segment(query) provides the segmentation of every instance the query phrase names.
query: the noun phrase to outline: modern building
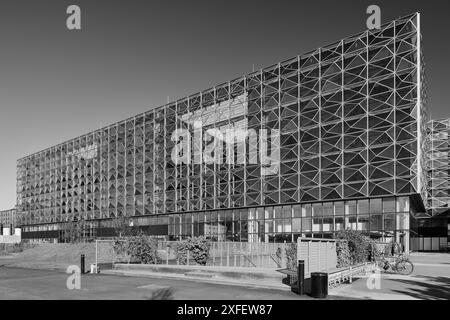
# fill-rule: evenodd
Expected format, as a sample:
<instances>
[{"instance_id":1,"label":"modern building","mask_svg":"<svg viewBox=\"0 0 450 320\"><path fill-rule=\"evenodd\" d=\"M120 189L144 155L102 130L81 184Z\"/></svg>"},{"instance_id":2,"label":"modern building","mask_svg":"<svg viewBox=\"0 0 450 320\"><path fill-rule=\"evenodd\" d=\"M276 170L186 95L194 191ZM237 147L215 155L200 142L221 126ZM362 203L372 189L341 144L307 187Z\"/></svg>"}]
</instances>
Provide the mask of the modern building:
<instances>
[{"instance_id":1,"label":"modern building","mask_svg":"<svg viewBox=\"0 0 450 320\"><path fill-rule=\"evenodd\" d=\"M444 250L449 247L450 239L450 119L430 120L427 138L428 153L428 182L427 211L425 216L419 220L419 224L418 228L419 236L417 244L419 250L430 251Z\"/></svg>"},{"instance_id":2,"label":"modern building","mask_svg":"<svg viewBox=\"0 0 450 320\"><path fill-rule=\"evenodd\" d=\"M65 226L75 221L86 221L90 236L101 237L110 235L113 218L128 216L134 227L139 227L148 233L173 239L202 234L213 240L257 242L291 241L301 236L323 238L332 237L335 232L349 228L363 231L376 239L402 241L407 249L418 235L417 217L426 212L427 180L425 143L428 118L425 90L419 12L386 24L379 30L366 31L157 108L20 159L17 163L17 207L25 239L54 240L60 238Z\"/></svg>"},{"instance_id":3,"label":"modern building","mask_svg":"<svg viewBox=\"0 0 450 320\"><path fill-rule=\"evenodd\" d=\"M13 228L17 226L16 219L16 209L9 209L11 210L6 210L0 211L0 229L3 227L7 228L11 228L11 225Z\"/></svg>"}]
</instances>

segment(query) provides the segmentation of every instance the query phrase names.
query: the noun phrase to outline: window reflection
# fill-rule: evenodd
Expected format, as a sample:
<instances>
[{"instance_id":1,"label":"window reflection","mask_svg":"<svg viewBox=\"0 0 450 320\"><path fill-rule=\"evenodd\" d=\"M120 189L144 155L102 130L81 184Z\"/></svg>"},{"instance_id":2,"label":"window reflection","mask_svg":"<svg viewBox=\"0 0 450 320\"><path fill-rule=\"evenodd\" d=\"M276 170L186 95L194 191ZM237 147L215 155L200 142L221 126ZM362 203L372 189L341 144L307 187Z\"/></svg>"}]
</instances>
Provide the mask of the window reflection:
<instances>
[{"instance_id":1,"label":"window reflection","mask_svg":"<svg viewBox=\"0 0 450 320\"><path fill-rule=\"evenodd\" d=\"M406 196L400 198L368 199L296 205L274 206L254 208L179 214L157 217L152 217L150 225L167 225L168 239L184 239L191 236L204 236L211 241L254 242L290 241L299 237L329 237L339 231L347 229L363 231L373 238L385 241L410 228L409 200ZM135 222L143 223L141 218ZM396 212L398 208L405 211Z\"/></svg>"}]
</instances>

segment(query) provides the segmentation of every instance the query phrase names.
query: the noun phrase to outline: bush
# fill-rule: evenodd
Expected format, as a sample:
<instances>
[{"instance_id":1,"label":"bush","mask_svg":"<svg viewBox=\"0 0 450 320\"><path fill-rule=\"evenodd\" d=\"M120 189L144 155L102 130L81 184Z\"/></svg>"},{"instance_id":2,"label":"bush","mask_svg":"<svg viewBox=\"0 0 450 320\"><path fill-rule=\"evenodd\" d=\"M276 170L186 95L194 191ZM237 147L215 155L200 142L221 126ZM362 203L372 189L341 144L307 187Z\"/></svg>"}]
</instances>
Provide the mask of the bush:
<instances>
[{"instance_id":1,"label":"bush","mask_svg":"<svg viewBox=\"0 0 450 320\"><path fill-rule=\"evenodd\" d=\"M348 267L352 264L352 260L350 250L347 241L339 241L336 243L337 261L337 268L341 268Z\"/></svg>"},{"instance_id":2,"label":"bush","mask_svg":"<svg viewBox=\"0 0 450 320\"><path fill-rule=\"evenodd\" d=\"M286 267L289 269L296 269L297 267L297 244L295 243L289 243L285 249L286 255Z\"/></svg>"},{"instance_id":3,"label":"bush","mask_svg":"<svg viewBox=\"0 0 450 320\"><path fill-rule=\"evenodd\" d=\"M207 240L203 237L195 237L190 239L190 251L192 252L195 262L200 265L206 265L209 255L210 244L208 240Z\"/></svg>"},{"instance_id":4,"label":"bush","mask_svg":"<svg viewBox=\"0 0 450 320\"><path fill-rule=\"evenodd\" d=\"M189 251L190 258L191 256L197 264L202 265L206 265L209 258L210 242L203 237L192 237L182 241L178 242L176 246L176 252L179 263L183 265L187 265L187 256Z\"/></svg>"},{"instance_id":5,"label":"bush","mask_svg":"<svg viewBox=\"0 0 450 320\"><path fill-rule=\"evenodd\" d=\"M184 241L179 241L174 248L176 253L177 259L180 265L186 265L187 263L187 259L188 253L190 250L190 243L186 240L182 240Z\"/></svg>"},{"instance_id":6,"label":"bush","mask_svg":"<svg viewBox=\"0 0 450 320\"><path fill-rule=\"evenodd\" d=\"M340 264L348 266L348 263L355 264L362 263L375 260L375 259L379 254L377 248L374 241L369 238L359 231L349 230L339 231L335 237L336 239L341 240L347 243L346 245L340 244L337 247L338 261L338 265ZM347 245L348 249L345 247Z\"/></svg>"},{"instance_id":7,"label":"bush","mask_svg":"<svg viewBox=\"0 0 450 320\"><path fill-rule=\"evenodd\" d=\"M130 259L130 263L151 264L158 264L162 262L158 254L157 249L157 240L149 237L145 236L142 231L135 236L128 237L125 241L116 241L114 245L114 250L116 254L121 255L126 254Z\"/></svg>"}]
</instances>

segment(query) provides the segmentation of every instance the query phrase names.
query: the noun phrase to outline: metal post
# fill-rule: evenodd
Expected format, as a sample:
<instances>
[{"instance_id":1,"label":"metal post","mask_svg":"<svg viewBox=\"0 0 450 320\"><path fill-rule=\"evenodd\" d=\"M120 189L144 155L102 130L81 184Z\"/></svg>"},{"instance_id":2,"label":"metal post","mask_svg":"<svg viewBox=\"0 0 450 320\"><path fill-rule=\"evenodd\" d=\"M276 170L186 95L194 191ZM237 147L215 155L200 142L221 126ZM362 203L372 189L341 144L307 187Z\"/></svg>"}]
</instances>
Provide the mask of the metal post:
<instances>
[{"instance_id":1,"label":"metal post","mask_svg":"<svg viewBox=\"0 0 450 320\"><path fill-rule=\"evenodd\" d=\"M230 244L228 241L227 246L227 265L229 268L230 264L229 258L230 250Z\"/></svg>"},{"instance_id":2,"label":"metal post","mask_svg":"<svg viewBox=\"0 0 450 320\"><path fill-rule=\"evenodd\" d=\"M83 274L85 273L85 255L83 254L82 253L81 258L80 264L81 274Z\"/></svg>"},{"instance_id":3,"label":"metal post","mask_svg":"<svg viewBox=\"0 0 450 320\"><path fill-rule=\"evenodd\" d=\"M95 267L97 274L98 272L98 240L95 241L96 246L96 250L95 263Z\"/></svg>"},{"instance_id":4,"label":"metal post","mask_svg":"<svg viewBox=\"0 0 450 320\"><path fill-rule=\"evenodd\" d=\"M166 243L166 265L170 264L168 263L169 257L169 247L167 245Z\"/></svg>"},{"instance_id":5,"label":"metal post","mask_svg":"<svg viewBox=\"0 0 450 320\"><path fill-rule=\"evenodd\" d=\"M297 276L298 292L299 295L304 295L304 281L305 269L304 260L299 260L298 263L298 268L297 272L298 272Z\"/></svg>"},{"instance_id":6,"label":"metal post","mask_svg":"<svg viewBox=\"0 0 450 320\"><path fill-rule=\"evenodd\" d=\"M352 268L350 265L349 270L349 282L351 285L352 281Z\"/></svg>"}]
</instances>

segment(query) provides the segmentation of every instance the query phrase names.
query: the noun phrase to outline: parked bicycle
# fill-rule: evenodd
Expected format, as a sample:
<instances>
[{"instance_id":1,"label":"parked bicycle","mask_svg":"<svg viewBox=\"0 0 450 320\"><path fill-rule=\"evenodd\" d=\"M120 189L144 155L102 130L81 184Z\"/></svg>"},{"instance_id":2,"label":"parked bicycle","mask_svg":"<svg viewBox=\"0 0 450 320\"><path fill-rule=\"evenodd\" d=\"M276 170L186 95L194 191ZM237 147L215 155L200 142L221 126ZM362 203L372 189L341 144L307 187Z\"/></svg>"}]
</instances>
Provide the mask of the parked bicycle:
<instances>
[{"instance_id":1,"label":"parked bicycle","mask_svg":"<svg viewBox=\"0 0 450 320\"><path fill-rule=\"evenodd\" d=\"M414 267L413 263L409 260L410 259L402 254L397 256L391 257L387 257L383 255L378 263L379 267L386 271L390 269L394 272L397 273L404 275L410 275L414 271Z\"/></svg>"}]
</instances>

